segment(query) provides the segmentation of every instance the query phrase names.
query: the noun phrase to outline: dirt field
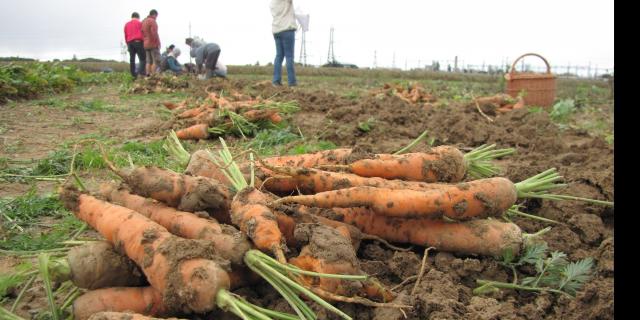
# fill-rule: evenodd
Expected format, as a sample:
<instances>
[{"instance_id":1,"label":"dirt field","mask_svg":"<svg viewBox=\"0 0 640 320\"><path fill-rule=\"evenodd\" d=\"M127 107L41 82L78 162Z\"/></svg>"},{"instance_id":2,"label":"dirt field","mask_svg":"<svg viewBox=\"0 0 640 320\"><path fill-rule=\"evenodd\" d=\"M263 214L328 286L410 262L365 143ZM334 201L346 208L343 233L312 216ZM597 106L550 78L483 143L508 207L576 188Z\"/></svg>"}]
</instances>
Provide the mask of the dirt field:
<instances>
[{"instance_id":1,"label":"dirt field","mask_svg":"<svg viewBox=\"0 0 640 320\"><path fill-rule=\"evenodd\" d=\"M296 100L302 110L293 116L290 123L307 137L329 141L340 147L358 147L371 152L392 152L408 144L426 129L433 145L450 144L467 150L485 143L516 148L516 154L500 161L505 177L517 182L552 167L556 167L569 185L564 193L613 202L613 146L602 137L580 128L561 128L551 120L547 112L536 112L526 108L503 114L487 112L493 123L481 115L473 105L462 100L444 99L429 106L411 105L395 97L369 95L365 86L357 88L353 97L354 87L327 90L304 85L297 89L275 88L248 77L238 80L195 85L179 93L143 95L125 95L114 85L81 89L69 94L0 106L0 156L12 159L39 159L58 149L61 143L98 135L119 141L152 141L164 138L166 132L157 129L167 118L160 101L179 101L186 96L205 96L205 90L234 89L283 101ZM400 301L414 306L405 316L399 310L367 307L338 303L338 307L358 319L613 319L613 235L614 213L612 208L576 202L526 201L526 212L562 222L542 237L551 249L566 252L570 261L590 257L595 259L596 270L593 277L574 299L555 294L505 290L485 296L472 295L476 279L512 281L511 271L492 258L456 256L446 252L430 251L426 264L426 271L414 295L410 295L415 283L411 281L396 289ZM375 242L365 241L357 253L364 272L376 275L386 286L393 287L419 272L424 248L415 247L409 252L396 252ZM236 291L252 301L277 310L286 310L286 303L265 285L255 288L243 288ZM34 290L16 312L27 318L31 311L46 307L45 297ZM0 181L0 197L18 196L29 190L30 184ZM111 177L104 169L80 172L91 187ZM516 217L515 221L525 232L534 233L549 224ZM39 192L55 191L55 182L35 182ZM14 258L0 256L0 270L6 270L15 264ZM606 115L612 115L612 100L595 106ZM372 129L368 132L358 129L358 124L374 118ZM77 108L98 99L102 108ZM423 141L414 150L424 150L429 147ZM320 319L334 319L333 315L319 313ZM438 97L438 87L426 87ZM204 144L190 144L192 150ZM489 88L486 93L497 93Z\"/></svg>"}]
</instances>

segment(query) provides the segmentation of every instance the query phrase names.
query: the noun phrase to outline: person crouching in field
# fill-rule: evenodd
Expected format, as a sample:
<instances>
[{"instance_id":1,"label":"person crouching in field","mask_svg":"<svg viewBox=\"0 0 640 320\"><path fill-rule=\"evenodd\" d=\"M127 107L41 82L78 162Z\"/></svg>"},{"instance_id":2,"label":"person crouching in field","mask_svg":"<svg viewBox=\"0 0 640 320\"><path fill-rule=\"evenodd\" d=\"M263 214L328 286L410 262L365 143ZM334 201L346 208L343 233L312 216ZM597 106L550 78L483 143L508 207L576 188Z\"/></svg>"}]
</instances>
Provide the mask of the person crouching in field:
<instances>
[{"instance_id":1,"label":"person crouching in field","mask_svg":"<svg viewBox=\"0 0 640 320\"><path fill-rule=\"evenodd\" d=\"M218 65L218 61L221 50L219 45L215 43L205 43L200 41L196 41L192 38L186 38L185 43L191 47L190 53L191 57L194 57L196 61L197 72L200 74L204 73L204 79L209 79L213 77L223 75L222 70L217 69ZM226 66L223 74L226 76Z\"/></svg>"},{"instance_id":2,"label":"person crouching in field","mask_svg":"<svg viewBox=\"0 0 640 320\"><path fill-rule=\"evenodd\" d=\"M177 59L181 52L179 48L174 48L171 52L167 54L166 58L164 59L163 60L161 67L161 71L169 71L174 73L178 75L182 74L183 70L182 66L180 64Z\"/></svg>"},{"instance_id":3,"label":"person crouching in field","mask_svg":"<svg viewBox=\"0 0 640 320\"><path fill-rule=\"evenodd\" d=\"M150 12L148 17L143 20L142 24L142 28L144 47L146 54L146 71L148 75L155 73L161 61L160 52L160 41L158 33L158 26L156 22L158 12L154 9L150 11Z\"/></svg>"},{"instance_id":4,"label":"person crouching in field","mask_svg":"<svg viewBox=\"0 0 640 320\"><path fill-rule=\"evenodd\" d=\"M144 70L146 63L146 55L143 44L142 24L139 20L139 15L137 12L133 12L131 16L131 20L125 24L124 29L125 39L130 57L130 72L133 77L136 78L138 74L145 74ZM141 69L136 68L135 58L137 54L141 67Z\"/></svg>"}]
</instances>

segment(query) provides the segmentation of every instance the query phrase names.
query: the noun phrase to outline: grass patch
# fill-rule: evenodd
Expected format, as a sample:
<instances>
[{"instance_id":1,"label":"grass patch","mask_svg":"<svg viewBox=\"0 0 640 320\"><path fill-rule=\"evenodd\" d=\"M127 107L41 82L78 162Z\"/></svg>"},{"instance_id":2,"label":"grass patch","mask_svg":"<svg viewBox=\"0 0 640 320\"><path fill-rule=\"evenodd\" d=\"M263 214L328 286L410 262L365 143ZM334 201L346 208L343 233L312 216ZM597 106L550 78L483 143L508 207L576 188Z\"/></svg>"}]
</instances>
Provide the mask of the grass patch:
<instances>
[{"instance_id":1,"label":"grass patch","mask_svg":"<svg viewBox=\"0 0 640 320\"><path fill-rule=\"evenodd\" d=\"M82 227L83 223L77 219L66 209L55 195L37 195L37 189L33 188L23 195L13 198L0 198L0 211L2 215L2 227L4 231L0 240L0 249L17 251L22 250L28 251L50 249L62 247L60 242L71 238L75 231ZM58 220L46 224L45 220Z\"/></svg>"}]
</instances>

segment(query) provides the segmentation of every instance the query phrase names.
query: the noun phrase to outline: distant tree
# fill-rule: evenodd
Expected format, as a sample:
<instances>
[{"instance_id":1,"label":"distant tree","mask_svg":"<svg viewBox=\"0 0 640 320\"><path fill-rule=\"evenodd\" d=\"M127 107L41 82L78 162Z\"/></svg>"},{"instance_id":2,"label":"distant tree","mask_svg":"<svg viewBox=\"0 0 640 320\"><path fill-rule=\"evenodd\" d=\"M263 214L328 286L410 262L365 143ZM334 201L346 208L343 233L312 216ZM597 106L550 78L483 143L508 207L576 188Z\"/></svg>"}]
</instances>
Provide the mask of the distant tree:
<instances>
[{"instance_id":1,"label":"distant tree","mask_svg":"<svg viewBox=\"0 0 640 320\"><path fill-rule=\"evenodd\" d=\"M260 62L258 61L256 61L255 66L260 66Z\"/></svg>"},{"instance_id":2,"label":"distant tree","mask_svg":"<svg viewBox=\"0 0 640 320\"><path fill-rule=\"evenodd\" d=\"M72 61L77 61L77 57L76 54L73 54Z\"/></svg>"}]
</instances>

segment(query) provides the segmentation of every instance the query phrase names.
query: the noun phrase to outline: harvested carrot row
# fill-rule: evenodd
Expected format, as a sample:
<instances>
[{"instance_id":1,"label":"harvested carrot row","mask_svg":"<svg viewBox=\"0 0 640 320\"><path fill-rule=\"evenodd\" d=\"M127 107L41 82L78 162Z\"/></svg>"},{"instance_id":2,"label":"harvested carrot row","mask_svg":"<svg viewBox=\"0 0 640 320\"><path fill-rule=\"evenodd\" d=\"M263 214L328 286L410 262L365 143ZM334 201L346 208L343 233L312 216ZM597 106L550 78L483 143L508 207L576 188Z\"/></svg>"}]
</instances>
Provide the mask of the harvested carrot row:
<instances>
[{"instance_id":1,"label":"harvested carrot row","mask_svg":"<svg viewBox=\"0 0 640 320\"><path fill-rule=\"evenodd\" d=\"M243 255L252 247L245 235L230 225L222 225L213 220L198 217L191 213L178 210L153 200L129 193L127 189L119 188L111 184L102 184L100 193L109 201L135 211L149 218L167 229L174 234L189 239L200 239L212 241L216 250L223 258L227 259L234 265L239 266L243 264Z\"/></svg>"},{"instance_id":2,"label":"harvested carrot row","mask_svg":"<svg viewBox=\"0 0 640 320\"><path fill-rule=\"evenodd\" d=\"M516 256L522 248L524 238L521 229L513 223L507 223L491 219L482 219L459 222L447 222L442 220L424 219L403 219L380 216L367 208L336 208L332 210L337 214L334 218L357 227L364 233L375 235L392 242L407 243L423 246L432 246L439 250L449 252L490 256L500 256L507 250L511 250Z\"/></svg>"},{"instance_id":3,"label":"harvested carrot row","mask_svg":"<svg viewBox=\"0 0 640 320\"><path fill-rule=\"evenodd\" d=\"M348 148L338 148L340 149L325 150L310 154L292 155L268 157L261 160L272 166L285 166L308 167L306 168L316 167L322 165L333 165L344 164L352 154L352 149Z\"/></svg>"},{"instance_id":4,"label":"harvested carrot row","mask_svg":"<svg viewBox=\"0 0 640 320\"><path fill-rule=\"evenodd\" d=\"M229 278L225 270L220 267L221 261L207 241L187 240L174 236L161 226L132 210L103 201L89 195L82 194L70 186L66 186L61 194L61 198L66 207L80 219L86 222L100 233L120 251L124 253L140 266L152 287L162 294L165 306L183 308L183 312L194 312L199 313L213 310L216 305L216 297L219 291L229 289Z\"/></svg>"},{"instance_id":5,"label":"harvested carrot row","mask_svg":"<svg viewBox=\"0 0 640 320\"><path fill-rule=\"evenodd\" d=\"M195 117L203 113L208 111L213 110L213 109L207 106L201 106L199 107L187 110L182 112L176 116L178 119L182 119Z\"/></svg>"},{"instance_id":6,"label":"harvested carrot row","mask_svg":"<svg viewBox=\"0 0 640 320\"><path fill-rule=\"evenodd\" d=\"M91 318L96 313L108 311L122 312L127 311L142 314L148 316L164 316L170 313L168 309L164 304L162 294L157 290L149 286L147 287L116 287L93 290L86 293L76 298L73 304L73 314L75 320L85 320Z\"/></svg>"}]
</instances>

